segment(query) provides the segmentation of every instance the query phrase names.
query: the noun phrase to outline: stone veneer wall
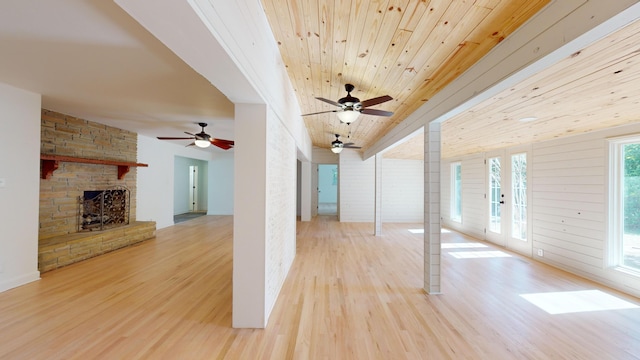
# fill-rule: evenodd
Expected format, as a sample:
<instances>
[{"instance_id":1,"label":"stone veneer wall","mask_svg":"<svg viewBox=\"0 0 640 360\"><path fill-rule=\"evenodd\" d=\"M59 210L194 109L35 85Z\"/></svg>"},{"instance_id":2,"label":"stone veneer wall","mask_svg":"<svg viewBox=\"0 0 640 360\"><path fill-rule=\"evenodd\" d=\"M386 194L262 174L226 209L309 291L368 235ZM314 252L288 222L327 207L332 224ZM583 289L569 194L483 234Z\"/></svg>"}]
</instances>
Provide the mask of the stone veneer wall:
<instances>
[{"instance_id":1,"label":"stone veneer wall","mask_svg":"<svg viewBox=\"0 0 640 360\"><path fill-rule=\"evenodd\" d=\"M122 180L117 180L117 166L63 162L60 162L59 167L50 178L40 180L39 240L78 232L78 200L85 190L101 190L116 185L126 186L130 191L130 222L135 222L136 206L136 181L137 167L132 167ZM115 128L43 109L41 125L41 153L85 158L137 162L137 134L132 132Z\"/></svg>"}]
</instances>

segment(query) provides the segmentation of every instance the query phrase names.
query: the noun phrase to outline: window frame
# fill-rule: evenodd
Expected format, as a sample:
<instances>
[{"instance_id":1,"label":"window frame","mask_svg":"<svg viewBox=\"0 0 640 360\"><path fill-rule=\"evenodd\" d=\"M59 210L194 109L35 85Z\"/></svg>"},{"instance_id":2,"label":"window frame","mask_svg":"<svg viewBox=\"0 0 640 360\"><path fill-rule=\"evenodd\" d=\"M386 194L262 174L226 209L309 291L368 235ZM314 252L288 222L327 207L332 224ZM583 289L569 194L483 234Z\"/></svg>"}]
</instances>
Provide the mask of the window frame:
<instances>
[{"instance_id":1,"label":"window frame","mask_svg":"<svg viewBox=\"0 0 640 360\"><path fill-rule=\"evenodd\" d=\"M623 146L630 144L640 144L640 134L631 134L607 139L608 143L608 192L607 231L606 252L605 256L607 268L634 276L640 278L640 270L624 265L624 200L623 186L625 168L623 152Z\"/></svg>"}]
</instances>

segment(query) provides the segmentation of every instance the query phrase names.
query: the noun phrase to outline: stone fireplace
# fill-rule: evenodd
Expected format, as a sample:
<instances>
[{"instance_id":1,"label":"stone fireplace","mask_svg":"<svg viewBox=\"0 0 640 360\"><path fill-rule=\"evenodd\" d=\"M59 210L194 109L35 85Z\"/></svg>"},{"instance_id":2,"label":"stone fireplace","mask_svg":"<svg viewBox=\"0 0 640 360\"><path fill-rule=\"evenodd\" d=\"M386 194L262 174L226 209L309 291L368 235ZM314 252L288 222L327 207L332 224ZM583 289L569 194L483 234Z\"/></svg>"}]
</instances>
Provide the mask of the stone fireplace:
<instances>
[{"instance_id":1,"label":"stone fireplace","mask_svg":"<svg viewBox=\"0 0 640 360\"><path fill-rule=\"evenodd\" d=\"M135 220L137 167L122 166L137 162L137 134L119 129L43 109L41 125L41 165L39 231L39 270L43 272L142 241L155 236L155 222L139 222ZM96 196L90 192L108 190L96 204L83 202Z\"/></svg>"}]
</instances>

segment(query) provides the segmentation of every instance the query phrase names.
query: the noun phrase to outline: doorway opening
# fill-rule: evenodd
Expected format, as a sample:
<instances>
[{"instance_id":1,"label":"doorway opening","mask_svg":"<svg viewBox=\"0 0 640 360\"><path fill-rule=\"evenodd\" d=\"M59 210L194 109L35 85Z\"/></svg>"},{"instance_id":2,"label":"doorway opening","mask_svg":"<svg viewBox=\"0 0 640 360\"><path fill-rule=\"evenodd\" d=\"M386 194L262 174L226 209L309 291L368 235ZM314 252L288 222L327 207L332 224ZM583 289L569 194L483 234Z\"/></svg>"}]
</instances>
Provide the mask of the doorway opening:
<instances>
[{"instance_id":1,"label":"doorway opening","mask_svg":"<svg viewBox=\"0 0 640 360\"><path fill-rule=\"evenodd\" d=\"M318 201L318 215L337 215L338 191L338 165L334 164L318 164L318 187L317 191Z\"/></svg>"},{"instance_id":2,"label":"doorway opening","mask_svg":"<svg viewBox=\"0 0 640 360\"><path fill-rule=\"evenodd\" d=\"M174 163L174 223L177 223L192 219L207 214L208 202L208 180L207 176L208 170L208 165L207 161L176 156Z\"/></svg>"}]
</instances>

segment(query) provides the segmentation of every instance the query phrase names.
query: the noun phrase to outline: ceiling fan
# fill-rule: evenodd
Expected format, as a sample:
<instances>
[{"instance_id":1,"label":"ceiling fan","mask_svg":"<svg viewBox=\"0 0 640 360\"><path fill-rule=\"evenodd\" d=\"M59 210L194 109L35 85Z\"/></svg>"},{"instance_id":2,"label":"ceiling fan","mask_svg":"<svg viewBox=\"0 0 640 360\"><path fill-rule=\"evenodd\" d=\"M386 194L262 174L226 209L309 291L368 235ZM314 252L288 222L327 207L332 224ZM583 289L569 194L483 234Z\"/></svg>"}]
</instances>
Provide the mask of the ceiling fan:
<instances>
[{"instance_id":1,"label":"ceiling fan","mask_svg":"<svg viewBox=\"0 0 640 360\"><path fill-rule=\"evenodd\" d=\"M341 152L343 148L361 149L361 147L357 146L353 146L356 144L352 143L344 143L339 139L340 135L338 134L334 134L336 138L331 144L331 150L332 152L337 154Z\"/></svg>"},{"instance_id":2,"label":"ceiling fan","mask_svg":"<svg viewBox=\"0 0 640 360\"><path fill-rule=\"evenodd\" d=\"M352 97L350 93L354 90L354 85L346 83L345 88L347 92L347 96L340 99L337 102L320 97L315 98L319 100L341 108L340 110L333 110L304 114L301 116L305 116L333 112L337 112L337 115L341 122L349 124L356 120L360 113L365 114L379 116L392 116L394 112L367 108L394 99L390 96L386 95L362 101L355 97Z\"/></svg>"},{"instance_id":3,"label":"ceiling fan","mask_svg":"<svg viewBox=\"0 0 640 360\"><path fill-rule=\"evenodd\" d=\"M214 138L208 134L204 132L204 128L209 124L206 123L198 123L198 125L202 127L201 132L194 134L187 132L184 133L192 136L190 137L157 137L158 139L163 140L194 140L194 142L186 146L192 146L194 145L203 148L213 145L218 147L224 150L230 149L234 147L234 141Z\"/></svg>"}]
</instances>

